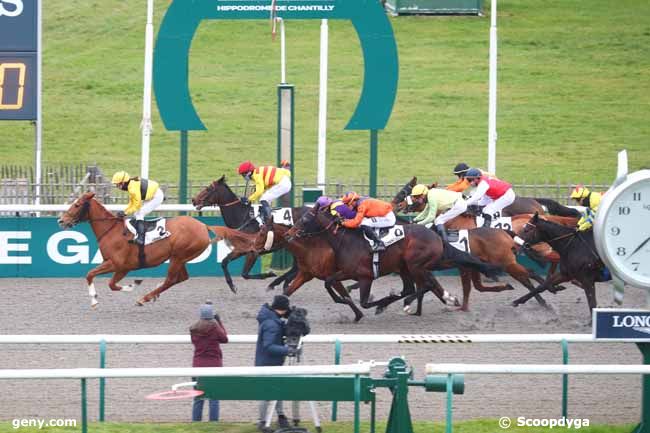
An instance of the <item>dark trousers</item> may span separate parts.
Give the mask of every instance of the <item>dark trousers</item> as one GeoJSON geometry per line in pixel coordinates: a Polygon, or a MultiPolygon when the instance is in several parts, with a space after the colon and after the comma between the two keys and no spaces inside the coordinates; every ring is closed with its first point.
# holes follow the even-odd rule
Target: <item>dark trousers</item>
{"type": "MultiPolygon", "coordinates": [[[[193,402],[192,415],[192,421],[202,421],[202,416],[203,408],[205,399],[201,398],[194,398],[193,402]]],[[[209,421],[219,421],[219,400],[208,400],[209,404],[209,421]]]]}

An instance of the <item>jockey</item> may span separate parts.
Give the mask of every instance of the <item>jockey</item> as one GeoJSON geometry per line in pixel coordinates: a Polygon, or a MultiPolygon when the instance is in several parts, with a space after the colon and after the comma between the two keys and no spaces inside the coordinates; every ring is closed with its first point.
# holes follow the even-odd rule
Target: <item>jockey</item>
{"type": "Polygon", "coordinates": [[[128,215],[133,214],[136,221],[135,226],[137,234],[136,240],[129,240],[129,243],[136,243],[140,245],[144,245],[145,232],[144,217],[160,205],[164,199],[164,195],[157,182],[150,180],[137,177],[130,177],[128,173],[124,171],[117,171],[112,178],[112,183],[118,188],[124,191],[128,191],[129,197],[129,203],[123,214],[128,215]]]}
{"type": "Polygon", "coordinates": [[[495,177],[484,174],[478,169],[472,168],[466,173],[465,177],[469,180],[470,184],[476,187],[471,196],[467,201],[467,206],[476,204],[484,206],[483,213],[484,222],[483,227],[490,227],[491,222],[494,215],[514,202],[516,196],[510,184],[495,177]]]}
{"type": "Polygon", "coordinates": [[[602,197],[602,193],[592,192],[587,188],[578,184],[572,192],[570,196],[573,199],[580,205],[586,207],[583,215],[577,224],[578,230],[583,231],[590,229],[592,226],[602,197]]]}
{"type": "Polygon", "coordinates": [[[453,174],[459,178],[456,182],[447,185],[446,189],[452,191],[461,193],[470,187],[470,183],[465,177],[465,175],[470,168],[466,163],[462,162],[454,167],[453,174]]]}
{"type": "Polygon", "coordinates": [[[272,224],[269,224],[271,219],[271,208],[270,203],[274,200],[288,193],[292,189],[291,172],[284,168],[277,168],[273,166],[261,166],[256,168],[250,161],[246,161],[239,165],[238,172],[248,181],[252,179],[255,184],[255,191],[247,198],[241,198],[242,203],[246,204],[260,199],[261,208],[260,213],[265,224],[272,230],[272,224]]]}
{"type": "Polygon", "coordinates": [[[382,241],[377,236],[373,229],[374,228],[392,227],[396,223],[396,218],[393,212],[391,204],[384,201],[372,198],[367,198],[361,199],[358,194],[354,192],[350,192],[340,200],[351,209],[357,212],[353,218],[347,219],[342,223],[344,227],[351,228],[356,228],[361,227],[367,237],[373,241],[372,252],[385,250],[386,248],[382,241]]]}
{"type": "Polygon", "coordinates": [[[435,188],[428,189],[424,184],[418,184],[413,189],[411,195],[414,201],[420,203],[426,203],[426,206],[422,212],[415,217],[413,221],[422,225],[427,225],[435,222],[435,226],[444,241],[449,242],[445,228],[445,223],[455,217],[465,212],[467,208],[467,204],[460,192],[451,191],[435,188]],[[440,212],[439,216],[436,215],[440,212]]]}
{"type": "Polygon", "coordinates": [[[340,200],[335,201],[330,198],[326,196],[322,196],[317,199],[315,207],[318,209],[329,207],[332,215],[340,217],[344,219],[352,219],[356,216],[356,212],[347,205],[340,200]]]}

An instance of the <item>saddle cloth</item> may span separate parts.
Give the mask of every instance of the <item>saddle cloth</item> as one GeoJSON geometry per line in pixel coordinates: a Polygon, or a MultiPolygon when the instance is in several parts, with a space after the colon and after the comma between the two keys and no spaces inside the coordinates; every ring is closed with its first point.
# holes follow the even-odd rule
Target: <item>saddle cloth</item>
{"type": "MultiPolygon", "coordinates": [[[[395,225],[395,226],[383,228],[376,228],[374,229],[377,234],[379,238],[384,244],[387,247],[399,241],[405,237],[404,229],[402,225],[395,225]]],[[[368,243],[372,246],[373,245],[373,241],[367,238],[364,233],[364,237],[368,243]]]]}
{"type": "MultiPolygon", "coordinates": [[[[493,228],[508,230],[512,230],[512,217],[499,217],[492,219],[490,227],[493,228]]],[[[484,218],[481,216],[476,216],[476,227],[483,227],[484,218]]]]}
{"type": "MultiPolygon", "coordinates": [[[[293,226],[292,208],[286,208],[278,208],[272,210],[272,218],[274,223],[289,226],[293,226]]],[[[260,225],[264,223],[260,215],[260,210],[261,206],[256,205],[252,207],[253,209],[253,217],[257,220],[260,225]]]]}
{"type": "MultiPolygon", "coordinates": [[[[166,230],[166,218],[157,218],[153,220],[145,221],[145,246],[155,242],[167,238],[172,234],[166,230]]],[[[137,235],[137,232],[133,224],[134,224],[135,220],[133,219],[128,219],[125,223],[126,228],[134,235],[134,240],[137,235]]]]}
{"type": "Polygon", "coordinates": [[[447,234],[450,244],[455,248],[459,250],[464,252],[471,253],[470,249],[469,238],[469,230],[447,230],[447,234]]]}

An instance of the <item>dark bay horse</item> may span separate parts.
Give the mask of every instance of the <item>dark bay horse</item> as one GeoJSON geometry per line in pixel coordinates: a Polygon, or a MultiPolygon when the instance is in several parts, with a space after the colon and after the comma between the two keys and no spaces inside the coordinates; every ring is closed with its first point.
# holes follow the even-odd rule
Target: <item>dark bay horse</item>
{"type": "MultiPolygon", "coordinates": [[[[203,207],[217,205],[220,209],[226,226],[247,233],[258,233],[260,228],[258,221],[251,216],[252,207],[242,203],[240,199],[230,188],[225,181],[225,174],[209,185],[192,198],[192,202],[196,209],[200,211],[203,207]]],[[[277,276],[272,272],[251,275],[250,270],[259,256],[265,254],[276,251],[284,247],[284,240],[275,238],[271,250],[233,249],[223,260],[221,264],[227,282],[231,290],[236,293],[236,289],[228,269],[228,264],[233,260],[245,255],[246,259],[241,276],[245,279],[262,279],[277,276]]],[[[292,212],[292,217],[294,221],[310,208],[306,207],[293,207],[292,212]]],[[[296,274],[295,262],[293,268],[282,276],[282,279],[290,279],[296,274]]]]}
{"type": "MultiPolygon", "coordinates": [[[[293,255],[298,267],[297,273],[285,290],[284,294],[290,296],[305,283],[315,278],[325,281],[337,272],[337,265],[334,251],[327,240],[323,236],[319,236],[320,232],[310,233],[298,233],[286,247],[293,255]]],[[[335,281],[331,284],[336,293],[332,292],[332,287],[325,286],[335,303],[348,304],[353,310],[355,314],[355,322],[360,320],[363,315],[350,296],[348,291],[340,281],[335,281]]],[[[446,305],[459,305],[458,300],[435,282],[432,292],[446,305]]],[[[290,230],[289,226],[274,224],[273,230],[280,237],[285,237],[290,230]]],[[[414,293],[415,289],[410,281],[402,276],[404,293],[414,293]]],[[[263,247],[266,237],[264,233],[257,235],[256,246],[259,250],[263,247]]]]}
{"type": "MultiPolygon", "coordinates": [[[[123,218],[115,216],[94,198],[94,193],[88,191],[75,200],[67,211],[63,213],[58,222],[61,227],[66,229],[84,221],[88,221],[96,237],[104,262],[87,273],[86,277],[92,308],[98,304],[94,279],[98,275],[114,272],[109,282],[110,289],[114,291],[132,291],[134,286],[122,286],[118,284],[129,272],[140,268],[139,259],[139,246],[127,243],[133,236],[125,228],[123,218]]],[[[188,279],[189,275],[185,266],[187,262],[199,256],[207,247],[210,241],[208,233],[209,227],[188,215],[167,219],[166,226],[171,236],[144,247],[146,260],[145,267],[155,267],[169,259],[169,266],[166,278],[163,283],[137,301],[138,306],[152,300],[156,300],[162,292],[172,286],[188,279]]]]}
{"type": "Polygon", "coordinates": [[[590,311],[597,306],[595,287],[595,282],[599,281],[604,265],[596,251],[592,230],[582,232],[543,219],[535,214],[525,225],[519,234],[525,241],[531,244],[539,242],[545,242],[551,245],[560,255],[560,272],[552,275],[550,279],[545,282],[533,292],[513,301],[515,306],[525,303],[534,293],[540,293],[545,290],[550,289],[557,284],[572,281],[578,284],[585,292],[590,311]]]}
{"type": "MultiPolygon", "coordinates": [[[[379,276],[397,273],[414,282],[418,295],[418,308],[417,315],[421,314],[421,302],[424,292],[433,288],[435,284],[431,270],[448,268],[452,262],[457,266],[466,266],[484,272],[493,273],[497,268],[490,266],[467,254],[463,253],[444,243],[436,233],[418,225],[404,225],[405,238],[389,246],[379,257],[379,276]]],[[[297,237],[312,233],[325,237],[334,252],[336,263],[336,273],[326,278],[326,286],[336,282],[350,279],[359,281],[361,304],[363,308],[379,307],[383,308],[409,294],[404,292],[400,295],[391,294],[379,300],[370,302],[369,297],[374,275],[370,248],[361,231],[345,228],[339,224],[340,220],[329,212],[328,208],[320,210],[314,209],[307,213],[286,233],[290,243],[297,237]]]]}

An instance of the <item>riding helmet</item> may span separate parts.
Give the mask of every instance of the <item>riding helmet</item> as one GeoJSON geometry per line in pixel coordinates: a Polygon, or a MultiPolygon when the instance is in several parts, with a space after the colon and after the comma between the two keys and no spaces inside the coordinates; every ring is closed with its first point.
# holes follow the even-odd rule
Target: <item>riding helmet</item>
{"type": "Polygon", "coordinates": [[[129,174],[125,171],[118,171],[113,175],[112,180],[112,184],[116,185],[130,180],[130,178],[129,174]]]}
{"type": "Polygon", "coordinates": [[[481,171],[479,169],[475,168],[470,168],[466,173],[465,177],[468,178],[480,178],[482,175],[481,171]]]}
{"type": "Polygon", "coordinates": [[[461,162],[454,167],[454,169],[453,173],[456,175],[463,174],[467,172],[470,168],[466,163],[462,162],[461,162]]]}
{"type": "Polygon", "coordinates": [[[241,175],[251,172],[255,170],[255,166],[249,161],[245,161],[239,165],[238,172],[241,175]]]}
{"type": "Polygon", "coordinates": [[[570,196],[570,198],[577,200],[579,200],[587,197],[590,193],[589,189],[585,187],[582,185],[577,185],[572,192],[570,196]]]}
{"type": "Polygon", "coordinates": [[[416,196],[425,195],[428,193],[428,189],[426,185],[422,184],[418,184],[412,188],[411,196],[416,196]]]}

